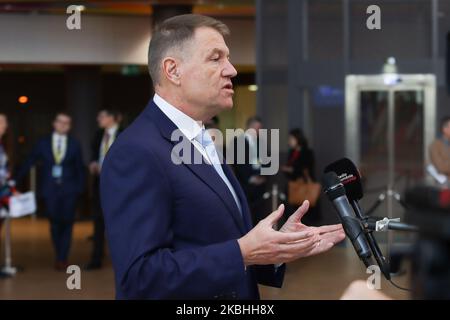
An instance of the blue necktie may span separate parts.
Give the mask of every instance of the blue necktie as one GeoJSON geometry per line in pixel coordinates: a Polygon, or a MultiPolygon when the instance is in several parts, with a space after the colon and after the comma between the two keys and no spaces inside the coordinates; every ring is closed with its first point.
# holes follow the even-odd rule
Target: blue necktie
{"type": "Polygon", "coordinates": [[[201,132],[195,138],[196,141],[198,141],[206,152],[211,163],[216,171],[227,186],[231,193],[238,207],[242,216],[242,208],[239,200],[231,184],[225,174],[222,168],[219,157],[217,152],[213,141],[209,133],[203,128],[201,132]]]}

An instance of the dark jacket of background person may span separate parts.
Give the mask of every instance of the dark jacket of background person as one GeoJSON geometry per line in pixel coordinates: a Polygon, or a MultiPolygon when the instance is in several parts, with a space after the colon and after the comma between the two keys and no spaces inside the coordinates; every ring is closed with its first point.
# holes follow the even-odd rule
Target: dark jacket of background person
{"type": "Polygon", "coordinates": [[[256,201],[260,200],[260,198],[264,192],[267,185],[264,183],[257,185],[250,183],[251,177],[255,177],[261,176],[261,168],[255,168],[251,162],[250,164],[250,147],[249,143],[247,139],[243,137],[238,137],[234,139],[234,153],[233,166],[236,176],[242,187],[245,193],[250,204],[256,201]],[[244,152],[243,163],[238,163],[239,158],[238,153],[239,139],[243,139],[245,147],[244,152]]]}
{"type": "MultiPolygon", "coordinates": [[[[98,162],[98,161],[100,157],[100,149],[105,131],[105,129],[98,129],[96,133],[93,140],[92,139],[91,150],[91,162],[98,162]]],[[[114,141],[119,135],[123,130],[123,128],[119,126],[115,134],[114,141]]]]}
{"type": "Polygon", "coordinates": [[[298,149],[291,149],[288,154],[287,166],[292,167],[294,172],[290,173],[286,173],[288,180],[296,180],[299,178],[308,178],[308,176],[313,180],[315,180],[315,166],[314,155],[311,149],[302,147],[304,148],[298,149]]]}
{"type": "MultiPolygon", "coordinates": [[[[239,159],[237,150],[239,144],[238,140],[245,137],[238,137],[234,139],[234,157],[233,166],[236,177],[244,191],[248,201],[251,213],[253,223],[255,226],[258,222],[266,217],[265,213],[270,211],[270,203],[266,200],[264,200],[263,196],[267,189],[267,181],[266,177],[261,175],[261,167],[254,167],[250,160],[250,146],[246,137],[244,140],[244,163],[238,163],[238,159],[239,159]],[[256,179],[261,182],[257,184],[251,182],[251,179],[256,179]]],[[[257,157],[259,160],[259,150],[257,150],[257,157]]]]}
{"type": "MultiPolygon", "coordinates": [[[[288,181],[294,181],[300,178],[307,180],[309,178],[313,181],[315,181],[315,160],[313,151],[309,148],[308,143],[301,129],[297,129],[290,130],[289,138],[296,142],[296,146],[290,145],[291,147],[288,154],[287,162],[282,168],[288,181]]],[[[321,215],[319,201],[317,204],[309,209],[309,213],[303,217],[302,221],[306,224],[317,225],[321,215]]],[[[286,215],[282,218],[286,219],[293,213],[294,213],[298,206],[294,206],[288,203],[286,209],[286,215]]],[[[286,190],[289,188],[286,185],[286,190]]]]}
{"type": "MultiPolygon", "coordinates": [[[[105,227],[104,222],[100,199],[100,178],[99,174],[93,174],[92,204],[94,225],[93,242],[93,248],[90,263],[86,267],[87,269],[100,268],[102,264],[102,260],[104,256],[105,227]]],[[[106,129],[100,129],[96,133],[92,142],[91,162],[99,162],[100,154],[100,150],[106,129]]],[[[113,143],[122,131],[121,127],[118,127],[113,138],[113,143]]]]}
{"type": "Polygon", "coordinates": [[[63,170],[63,174],[61,179],[61,183],[58,184],[52,176],[52,167],[56,164],[52,150],[52,135],[48,135],[37,142],[31,153],[26,160],[18,170],[14,178],[18,182],[24,178],[33,165],[37,164],[40,165],[40,172],[38,180],[38,189],[39,195],[46,198],[51,197],[57,193],[65,195],[78,195],[83,192],[85,184],[85,167],[83,161],[81,148],[78,142],[72,137],[68,135],[67,144],[67,148],[65,156],[61,163],[63,170]]]}

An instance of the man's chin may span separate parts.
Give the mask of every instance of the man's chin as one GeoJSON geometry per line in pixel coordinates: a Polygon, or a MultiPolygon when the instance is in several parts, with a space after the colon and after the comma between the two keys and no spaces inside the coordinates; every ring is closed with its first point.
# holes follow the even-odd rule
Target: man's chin
{"type": "Polygon", "coordinates": [[[230,101],[227,101],[222,104],[221,107],[222,110],[228,110],[233,108],[233,101],[231,98],[230,101]]]}

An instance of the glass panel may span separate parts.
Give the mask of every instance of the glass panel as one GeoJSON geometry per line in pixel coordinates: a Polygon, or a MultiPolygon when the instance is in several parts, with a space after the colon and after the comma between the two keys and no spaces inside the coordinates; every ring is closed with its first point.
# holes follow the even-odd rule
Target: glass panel
{"type": "MultiPolygon", "coordinates": [[[[395,177],[394,190],[402,195],[407,188],[420,181],[424,176],[424,124],[424,96],[423,91],[398,91],[394,93],[395,129],[395,177]]],[[[398,202],[394,200],[393,211],[393,216],[396,217],[404,218],[404,210],[398,202]]]]}
{"type": "MultiPolygon", "coordinates": [[[[404,209],[395,197],[387,196],[384,201],[379,202],[379,197],[386,194],[389,174],[388,157],[388,115],[388,91],[360,91],[360,144],[361,160],[360,169],[363,177],[364,191],[364,197],[361,201],[361,205],[365,212],[378,217],[385,217],[391,214],[393,218],[404,220],[404,209]],[[388,201],[392,201],[392,212],[388,212],[388,201]]],[[[393,191],[401,196],[407,188],[423,179],[424,169],[424,91],[396,91],[393,95],[394,121],[394,157],[395,169],[393,191]]],[[[390,243],[405,240],[406,233],[389,231],[389,233],[379,233],[375,235],[378,241],[384,243],[389,239],[390,243]]],[[[385,246],[382,250],[386,252],[385,246]]]]}
{"type": "Polygon", "coordinates": [[[388,91],[362,91],[360,94],[360,117],[359,121],[360,129],[360,170],[363,178],[364,192],[364,197],[361,201],[361,205],[366,211],[374,204],[380,193],[386,191],[388,172],[387,123],[388,123],[388,91]]]}

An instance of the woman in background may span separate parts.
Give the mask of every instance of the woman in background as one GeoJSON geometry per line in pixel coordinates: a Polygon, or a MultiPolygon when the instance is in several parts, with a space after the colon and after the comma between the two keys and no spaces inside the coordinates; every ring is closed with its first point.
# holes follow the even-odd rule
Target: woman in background
{"type": "MultiPolygon", "coordinates": [[[[300,178],[304,179],[306,181],[310,180],[314,182],[315,180],[315,163],[313,151],[309,148],[307,140],[301,129],[296,128],[289,132],[288,142],[289,148],[288,159],[286,165],[282,166],[281,170],[286,174],[288,181],[294,181],[300,178]]],[[[314,225],[318,223],[319,217],[318,203],[314,206],[310,207],[308,214],[305,215],[302,220],[306,225],[314,225]]],[[[286,218],[296,210],[298,206],[294,206],[288,205],[286,218]]]]}
{"type": "MultiPolygon", "coordinates": [[[[11,135],[8,129],[8,122],[6,114],[0,112],[0,209],[8,205],[8,196],[10,189],[8,183],[11,176],[12,154],[12,142],[11,135]]],[[[0,217],[0,235],[1,233],[1,229],[3,222],[3,218],[0,217]]],[[[0,278],[6,276],[0,272],[0,278]]]]}
{"type": "Polygon", "coordinates": [[[309,148],[308,143],[302,131],[298,128],[290,131],[288,141],[289,148],[288,161],[286,165],[282,166],[282,170],[286,173],[288,180],[295,180],[299,178],[310,178],[315,181],[314,174],[314,156],[312,150],[309,148]]]}

